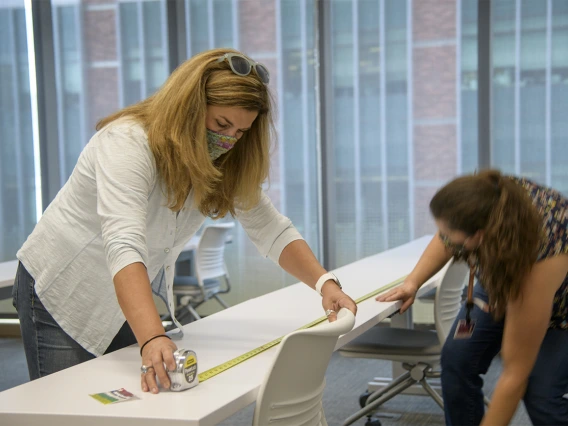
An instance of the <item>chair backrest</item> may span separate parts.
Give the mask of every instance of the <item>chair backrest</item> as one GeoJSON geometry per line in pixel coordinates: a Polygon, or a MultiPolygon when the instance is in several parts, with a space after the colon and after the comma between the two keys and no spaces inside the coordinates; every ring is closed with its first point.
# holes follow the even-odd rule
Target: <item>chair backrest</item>
{"type": "Polygon", "coordinates": [[[202,233],[196,252],[195,266],[197,278],[203,281],[207,279],[220,277],[227,274],[224,259],[224,252],[228,233],[235,225],[233,222],[210,225],[205,227],[202,233]]]}
{"type": "Polygon", "coordinates": [[[454,262],[452,259],[445,268],[445,272],[437,289],[435,299],[434,317],[436,329],[441,345],[443,345],[447,337],[455,319],[461,307],[463,288],[467,283],[469,276],[469,268],[466,262],[454,262]]]}
{"type": "Polygon", "coordinates": [[[325,385],[325,373],[339,336],[345,334],[353,328],[355,321],[354,315],[348,309],[341,309],[338,314],[338,319],[332,323],[327,322],[315,327],[290,333],[282,340],[273,364],[259,390],[253,422],[253,426],[263,426],[274,423],[280,426],[323,426],[327,425],[323,411],[321,400],[325,385]]]}

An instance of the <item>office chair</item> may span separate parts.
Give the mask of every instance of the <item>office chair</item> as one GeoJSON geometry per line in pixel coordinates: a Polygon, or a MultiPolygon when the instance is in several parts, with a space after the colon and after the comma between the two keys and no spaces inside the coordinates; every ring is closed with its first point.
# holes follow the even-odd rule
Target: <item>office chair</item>
{"type": "Polygon", "coordinates": [[[252,426],[265,426],[271,424],[282,426],[327,426],[322,404],[322,397],[325,386],[325,373],[338,338],[352,329],[355,323],[355,318],[351,311],[342,308],[338,313],[336,321],[331,323],[327,322],[312,328],[296,331],[289,334],[282,340],[272,367],[266,376],[257,396],[257,401],[252,426]]]}
{"type": "Polygon", "coordinates": [[[342,348],[339,352],[343,357],[371,358],[401,362],[403,367],[407,372],[396,378],[388,385],[374,392],[364,396],[361,401],[362,409],[345,420],[344,426],[349,425],[366,415],[369,417],[368,426],[379,425],[378,420],[371,420],[371,415],[378,407],[414,384],[420,384],[443,410],[443,402],[441,396],[428,384],[428,379],[441,377],[439,367],[442,348],[461,306],[462,292],[469,276],[469,269],[467,264],[450,261],[446,267],[435,295],[434,310],[435,331],[427,331],[397,328],[375,327],[342,348]]]}
{"type": "Polygon", "coordinates": [[[228,304],[221,299],[219,295],[230,292],[230,279],[224,259],[224,253],[228,233],[236,226],[232,222],[206,226],[203,231],[194,256],[195,276],[183,275],[175,275],[173,283],[173,293],[179,301],[176,311],[176,318],[180,319],[181,314],[178,318],[178,313],[187,312],[196,320],[201,318],[195,309],[208,300],[214,298],[224,308],[229,308],[228,304]],[[221,289],[221,278],[226,282],[226,289],[221,289]]]}

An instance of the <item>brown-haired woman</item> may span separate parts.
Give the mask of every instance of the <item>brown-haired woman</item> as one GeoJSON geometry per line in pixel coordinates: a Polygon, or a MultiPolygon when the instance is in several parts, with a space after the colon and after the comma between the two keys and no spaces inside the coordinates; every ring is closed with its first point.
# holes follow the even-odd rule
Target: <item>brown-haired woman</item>
{"type": "Polygon", "coordinates": [[[14,288],[14,304],[18,310],[30,377],[34,379],[137,342],[141,346],[142,368],[141,386],[144,391],[158,392],[156,374],[164,388],[170,386],[164,363],[173,371],[176,346],[165,332],[152,297],[152,292],[162,296],[173,313],[172,286],[175,261],[186,243],[204,222],[206,217],[219,218],[231,214],[239,220],[262,255],[270,258],[288,272],[320,292],[323,306],[331,321],[340,307],[357,312],[354,301],[343,293],[336,278],[324,270],[288,218],[278,213],[261,189],[269,170],[269,147],[273,128],[268,69],[239,52],[228,49],[215,49],[198,54],[180,66],[153,96],[101,120],[98,131],[84,149],[70,178],[49,207],[17,255],[20,262],[14,288]]]}
{"type": "Polygon", "coordinates": [[[402,312],[413,303],[417,289],[440,269],[452,256],[469,262],[478,279],[471,301],[475,302],[470,313],[470,323],[465,319],[469,309],[464,305],[446,341],[442,354],[442,387],[447,425],[504,425],[509,423],[522,397],[534,425],[555,425],[568,424],[568,401],[563,396],[568,393],[568,247],[568,199],[555,190],[535,184],[527,179],[501,175],[498,171],[490,170],[473,175],[459,177],[440,189],[431,201],[430,208],[439,230],[416,266],[403,285],[379,297],[380,301],[403,300],[402,312]],[[492,360],[500,351],[503,362],[503,370],[492,395],[488,411],[484,414],[481,374],[486,374],[492,360]]]}

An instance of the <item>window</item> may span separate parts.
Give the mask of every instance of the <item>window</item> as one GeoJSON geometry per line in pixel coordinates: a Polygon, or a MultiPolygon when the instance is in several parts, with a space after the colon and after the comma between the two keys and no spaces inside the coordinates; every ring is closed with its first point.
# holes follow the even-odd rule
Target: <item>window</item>
{"type": "Polygon", "coordinates": [[[96,124],[100,119],[122,107],[129,105],[149,96],[164,82],[168,75],[168,62],[165,29],[165,2],[160,0],[106,1],[95,3],[76,0],[52,0],[53,38],[56,80],[58,128],[59,138],[58,145],[61,186],[67,181],[83,148],[94,133],[96,124]]]}
{"type": "Polygon", "coordinates": [[[565,113],[568,109],[568,2],[560,0],[553,0],[552,5],[552,10],[546,14],[550,17],[550,60],[550,70],[547,74],[549,83],[550,103],[547,107],[547,118],[550,122],[550,169],[551,185],[568,195],[568,170],[566,166],[568,158],[568,124],[565,113]]]}
{"type": "Polygon", "coordinates": [[[119,39],[120,51],[121,82],[123,86],[121,106],[130,105],[148,97],[157,90],[168,77],[168,50],[165,23],[165,2],[157,0],[151,1],[124,1],[119,4],[120,26],[120,35],[119,39]]]}
{"type": "Polygon", "coordinates": [[[477,27],[478,21],[477,0],[461,0],[461,25],[457,28],[461,33],[461,41],[458,47],[458,63],[461,68],[461,83],[457,93],[461,98],[457,106],[461,108],[461,112],[457,116],[460,121],[458,137],[461,137],[461,154],[457,154],[461,159],[461,173],[473,173],[478,167],[478,103],[477,98],[478,94],[477,85],[478,81],[477,70],[477,27]]]}
{"type": "Polygon", "coordinates": [[[509,173],[520,174],[568,193],[568,179],[565,162],[568,157],[568,138],[566,120],[560,117],[567,106],[568,82],[568,5],[564,0],[545,2],[529,0],[509,0],[493,3],[493,123],[492,164],[509,173]]]}
{"type": "MultiPolygon", "coordinates": [[[[266,65],[271,73],[270,89],[274,95],[277,114],[275,118],[279,140],[273,142],[270,181],[265,189],[278,210],[290,218],[317,255],[319,250],[318,194],[315,113],[316,103],[314,57],[315,30],[314,23],[314,0],[186,0],[187,58],[210,48],[225,47],[234,48],[242,51],[253,59],[266,65]]],[[[236,303],[279,288],[297,280],[284,273],[269,260],[262,259],[242,228],[237,223],[233,243],[227,246],[226,253],[227,262],[234,288],[227,296],[228,303],[236,303]]]]}
{"type": "Polygon", "coordinates": [[[13,0],[0,3],[0,226],[2,238],[0,240],[0,262],[15,259],[16,252],[35,226],[37,214],[36,207],[36,173],[35,168],[29,69],[24,0],[13,0]]]}
{"type": "MultiPolygon", "coordinates": [[[[508,173],[522,174],[568,193],[568,121],[564,119],[568,108],[568,0],[501,0],[492,2],[492,141],[478,141],[478,0],[328,0],[185,0],[176,3],[163,0],[45,0],[51,9],[53,40],[36,41],[46,65],[54,64],[55,78],[41,83],[53,85],[55,92],[40,107],[56,113],[57,140],[34,141],[24,0],[3,0],[0,5],[0,216],[0,260],[12,260],[41,213],[41,191],[55,194],[72,172],[80,152],[94,133],[98,120],[155,92],[170,74],[170,54],[180,55],[181,49],[172,49],[171,39],[185,48],[182,60],[213,47],[237,48],[271,69],[271,88],[276,102],[278,139],[273,142],[271,177],[265,189],[277,208],[291,219],[319,258],[324,251],[321,241],[333,248],[328,264],[335,268],[435,231],[428,204],[437,189],[458,174],[477,170],[480,154],[490,154],[492,165],[508,173]],[[316,8],[324,6],[329,12],[331,66],[319,82],[316,8]],[[328,140],[320,141],[333,160],[324,165],[318,145],[320,115],[334,127],[328,140]],[[39,146],[53,154],[48,165],[59,178],[43,182],[39,172],[39,146]],[[329,199],[320,198],[319,164],[331,170],[329,199]],[[334,210],[328,241],[322,237],[320,216],[328,209],[334,210]],[[176,7],[176,35],[171,31],[168,8],[176,7]],[[318,87],[333,95],[318,108],[318,87]]],[[[227,247],[227,260],[234,287],[227,300],[233,304],[297,281],[260,256],[240,226],[235,227],[233,243],[227,247]]]]}

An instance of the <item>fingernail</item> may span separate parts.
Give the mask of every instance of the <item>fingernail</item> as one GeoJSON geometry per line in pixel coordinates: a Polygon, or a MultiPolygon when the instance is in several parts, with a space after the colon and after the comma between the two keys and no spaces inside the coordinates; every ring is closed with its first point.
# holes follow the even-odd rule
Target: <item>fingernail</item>
{"type": "Polygon", "coordinates": [[[153,390],[152,391],[153,393],[157,393],[158,391],[159,390],[155,387],[151,389],[153,390]]]}
{"type": "Polygon", "coordinates": [[[170,384],[171,383],[168,382],[164,383],[164,385],[167,389],[168,388],[170,387],[170,384]]]}

